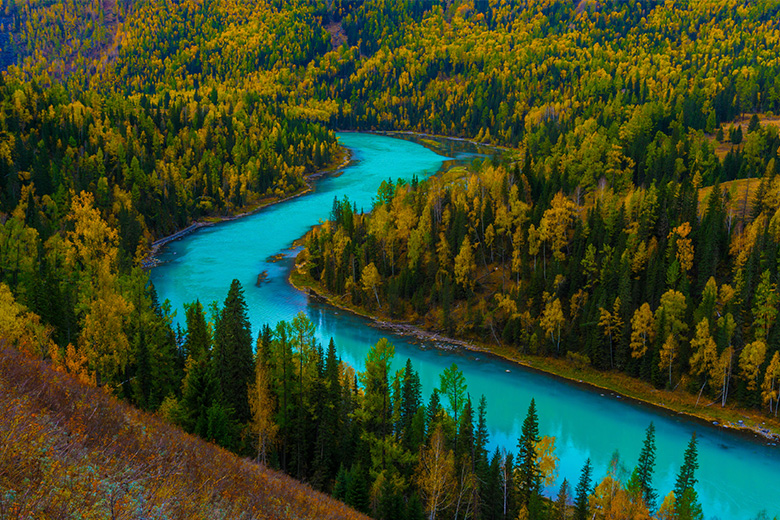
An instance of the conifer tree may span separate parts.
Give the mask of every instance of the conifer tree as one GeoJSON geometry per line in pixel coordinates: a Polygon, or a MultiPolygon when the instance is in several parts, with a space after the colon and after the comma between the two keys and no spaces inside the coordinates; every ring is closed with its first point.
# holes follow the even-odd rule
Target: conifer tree
{"type": "Polygon", "coordinates": [[[653,423],[651,422],[646,431],[646,436],[639,457],[638,462],[627,484],[627,489],[637,495],[641,495],[648,510],[652,511],[655,507],[655,501],[657,497],[657,493],[652,486],[652,481],[655,465],[655,428],[653,423]]]}
{"type": "Polygon", "coordinates": [[[215,326],[213,368],[222,403],[234,411],[234,419],[240,423],[246,423],[251,417],[247,389],[254,376],[254,368],[251,331],[247,313],[247,307],[240,282],[234,278],[231,285],[215,326]]]}
{"type": "Polygon", "coordinates": [[[475,435],[475,446],[476,462],[478,467],[481,465],[487,466],[487,452],[486,447],[489,440],[489,433],[487,428],[486,415],[487,402],[485,396],[481,395],[478,407],[478,417],[475,435]]]}
{"type": "Polygon", "coordinates": [[[591,483],[592,465],[589,457],[582,469],[581,475],[575,491],[575,520],[586,520],[588,517],[589,505],[589,501],[588,497],[591,491],[592,481],[591,483]]]}
{"type": "Polygon", "coordinates": [[[349,473],[347,480],[347,484],[344,499],[345,503],[353,507],[357,510],[364,513],[368,513],[369,507],[369,497],[368,482],[369,478],[368,471],[363,468],[360,464],[356,464],[349,473]]]}
{"type": "Polygon", "coordinates": [[[216,391],[211,371],[209,369],[209,362],[211,350],[211,339],[203,308],[198,300],[192,304],[185,306],[187,333],[185,340],[185,348],[188,353],[182,391],[183,418],[185,430],[205,438],[208,432],[208,418],[207,413],[211,405],[216,391]]]}
{"type": "Polygon", "coordinates": [[[412,431],[412,424],[417,411],[421,404],[421,385],[418,374],[414,370],[410,359],[407,360],[403,373],[401,400],[401,428],[406,447],[412,449],[410,443],[412,431]]]}
{"type": "Polygon", "coordinates": [[[434,388],[430,396],[428,404],[426,408],[427,430],[429,435],[433,432],[440,416],[441,409],[439,393],[438,389],[434,388]]]}
{"type": "Polygon", "coordinates": [[[695,477],[695,472],[698,468],[697,453],[697,439],[694,431],[684,454],[684,461],[678,474],[674,489],[675,503],[675,510],[676,520],[701,520],[703,517],[700,504],[694,486],[697,481],[695,477]]]}
{"type": "Polygon", "coordinates": [[[473,415],[473,408],[470,396],[467,396],[465,405],[459,421],[455,456],[457,461],[461,461],[465,458],[469,458],[473,469],[474,457],[474,438],[473,415]]]}
{"type": "Polygon", "coordinates": [[[531,399],[527,414],[522,426],[521,435],[518,441],[518,473],[519,505],[528,505],[532,496],[540,492],[542,477],[537,456],[536,445],[540,440],[538,428],[538,419],[534,399],[531,399]]]}

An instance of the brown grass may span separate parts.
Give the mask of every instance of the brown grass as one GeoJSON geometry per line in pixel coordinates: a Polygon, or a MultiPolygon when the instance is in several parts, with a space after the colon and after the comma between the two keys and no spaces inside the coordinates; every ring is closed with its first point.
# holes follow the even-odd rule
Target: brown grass
{"type": "Polygon", "coordinates": [[[280,473],[269,470],[190,435],[156,417],[139,411],[118,401],[101,390],[83,386],[67,374],[55,371],[48,363],[30,358],[0,342],[0,491],[0,518],[166,518],[179,519],[366,518],[342,504],[280,473]]]}
{"type": "MultiPolygon", "coordinates": [[[[739,179],[719,184],[722,190],[730,194],[730,200],[727,209],[732,212],[736,218],[743,219],[749,218],[755,193],[760,183],[760,179],[751,178],[749,179],[739,179]]],[[[702,214],[706,208],[707,199],[712,191],[712,186],[700,189],[698,194],[699,208],[699,213],[702,214]]]]}
{"type": "MultiPolygon", "coordinates": [[[[728,139],[728,130],[732,125],[735,129],[738,126],[742,126],[743,135],[745,135],[749,124],[753,114],[751,113],[737,118],[733,121],[728,123],[721,123],[724,130],[724,142],[719,143],[715,138],[715,134],[707,134],[707,138],[715,149],[715,154],[721,162],[732,149],[740,150],[743,144],[737,145],[733,145],[728,139]]],[[[759,113],[758,115],[761,126],[771,126],[780,129],[780,116],[763,113],[759,113]]]]}

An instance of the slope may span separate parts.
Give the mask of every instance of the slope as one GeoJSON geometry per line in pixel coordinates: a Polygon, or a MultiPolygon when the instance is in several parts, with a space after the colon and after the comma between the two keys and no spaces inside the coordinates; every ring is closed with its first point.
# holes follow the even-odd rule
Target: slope
{"type": "Polygon", "coordinates": [[[258,518],[364,518],[342,504],[284,475],[264,468],[187,434],[151,415],[139,411],[94,388],[83,386],[70,376],[53,370],[48,363],[27,357],[0,339],[0,484],[0,516],[20,518],[258,518]]]}

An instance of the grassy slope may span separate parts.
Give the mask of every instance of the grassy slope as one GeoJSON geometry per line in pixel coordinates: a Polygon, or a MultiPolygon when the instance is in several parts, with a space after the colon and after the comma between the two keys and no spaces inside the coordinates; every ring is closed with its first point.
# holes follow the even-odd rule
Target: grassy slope
{"type": "Polygon", "coordinates": [[[305,518],[366,518],[342,504],[280,473],[269,470],[185,433],[156,417],[139,411],[94,388],[84,386],[70,376],[53,370],[46,362],[30,358],[0,341],[0,518],[170,518],[174,519],[305,518]]]}

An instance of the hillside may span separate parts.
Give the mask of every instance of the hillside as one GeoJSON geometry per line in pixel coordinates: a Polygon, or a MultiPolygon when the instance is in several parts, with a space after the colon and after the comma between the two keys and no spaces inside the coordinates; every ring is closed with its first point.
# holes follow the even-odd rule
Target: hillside
{"type": "Polygon", "coordinates": [[[0,342],[0,466],[0,515],[4,518],[118,518],[245,519],[366,518],[342,504],[278,472],[267,469],[188,434],[156,417],[119,402],[104,391],[82,385],[70,375],[53,370],[49,363],[28,357],[4,343],[0,342]]]}

